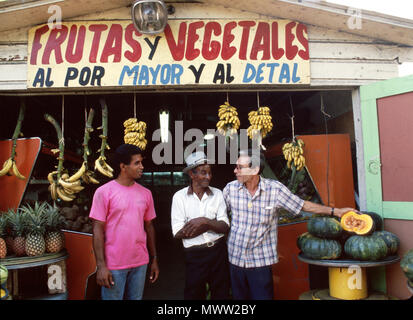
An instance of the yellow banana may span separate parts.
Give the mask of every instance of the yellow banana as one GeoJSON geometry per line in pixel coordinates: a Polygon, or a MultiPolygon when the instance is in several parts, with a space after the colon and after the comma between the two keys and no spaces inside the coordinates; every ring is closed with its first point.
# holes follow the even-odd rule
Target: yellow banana
{"type": "Polygon", "coordinates": [[[13,163],[10,157],[9,159],[8,159],[4,162],[3,167],[0,171],[0,176],[3,176],[8,173],[11,168],[13,163]]]}
{"type": "Polygon", "coordinates": [[[89,183],[97,184],[101,183],[90,174],[87,174],[88,180],[89,178],[89,183]]]}
{"type": "Polygon", "coordinates": [[[15,161],[11,161],[13,162],[12,167],[13,174],[18,178],[24,180],[26,179],[25,176],[24,176],[20,173],[18,169],[15,161]]]}
{"type": "Polygon", "coordinates": [[[74,182],[80,179],[86,170],[86,163],[85,160],[82,164],[82,165],[78,171],[67,179],[66,181],[70,183],[74,182]]]}
{"type": "Polygon", "coordinates": [[[100,156],[95,162],[95,170],[97,170],[102,174],[110,178],[114,177],[113,176],[112,172],[108,170],[107,170],[102,166],[101,161],[101,159],[103,163],[104,161],[100,156]]]}
{"type": "Polygon", "coordinates": [[[57,200],[57,186],[55,182],[54,182],[48,187],[51,189],[49,189],[51,193],[51,196],[53,200],[57,200]]]}
{"type": "Polygon", "coordinates": [[[74,182],[70,182],[66,181],[61,178],[60,178],[58,182],[60,185],[66,188],[72,189],[70,188],[76,187],[81,185],[81,181],[79,180],[78,180],[74,182]]]}
{"type": "Polygon", "coordinates": [[[58,196],[61,200],[69,202],[75,199],[75,196],[71,195],[69,195],[63,191],[65,190],[57,186],[56,191],[58,196]]]}

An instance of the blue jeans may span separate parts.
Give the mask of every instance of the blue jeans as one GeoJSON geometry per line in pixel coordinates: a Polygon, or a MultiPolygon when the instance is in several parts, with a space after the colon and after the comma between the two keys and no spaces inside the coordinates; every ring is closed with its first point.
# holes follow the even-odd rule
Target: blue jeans
{"type": "Polygon", "coordinates": [[[146,275],[147,265],[143,265],[138,267],[126,269],[118,270],[110,270],[114,282],[113,286],[109,288],[103,287],[101,289],[101,294],[102,300],[140,300],[142,299],[145,282],[146,275]]]}
{"type": "Polygon", "coordinates": [[[271,266],[251,268],[244,268],[236,266],[230,263],[230,273],[231,279],[232,295],[234,300],[273,300],[273,287],[272,270],[271,266]]]}

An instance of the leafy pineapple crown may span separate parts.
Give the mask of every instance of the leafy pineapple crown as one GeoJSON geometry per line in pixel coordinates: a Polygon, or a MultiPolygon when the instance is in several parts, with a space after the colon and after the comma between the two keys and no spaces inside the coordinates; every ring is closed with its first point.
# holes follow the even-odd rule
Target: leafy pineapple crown
{"type": "Polygon", "coordinates": [[[66,223],[65,219],[60,213],[59,208],[54,205],[47,204],[44,214],[45,216],[46,229],[49,231],[58,231],[63,228],[66,227],[66,223]]]}
{"type": "Polygon", "coordinates": [[[0,238],[1,238],[6,235],[6,230],[7,222],[5,213],[1,212],[0,213],[0,238]]]}
{"type": "Polygon", "coordinates": [[[26,214],[20,210],[19,209],[17,210],[9,209],[6,214],[6,219],[8,223],[8,225],[12,232],[13,237],[20,237],[25,236],[25,235],[27,228],[27,221],[26,214]]]}
{"type": "Polygon", "coordinates": [[[27,204],[20,209],[22,213],[26,215],[27,219],[27,234],[44,234],[46,221],[45,214],[46,209],[48,204],[45,202],[40,203],[36,201],[33,207],[27,204]]]}

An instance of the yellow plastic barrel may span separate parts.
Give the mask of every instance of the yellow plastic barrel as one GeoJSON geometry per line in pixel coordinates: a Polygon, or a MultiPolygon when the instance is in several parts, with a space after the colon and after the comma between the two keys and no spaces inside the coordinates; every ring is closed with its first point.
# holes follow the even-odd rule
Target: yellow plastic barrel
{"type": "Polygon", "coordinates": [[[347,300],[358,300],[368,298],[367,282],[366,269],[355,265],[356,266],[344,267],[329,267],[329,284],[330,296],[340,299],[347,300]]]}

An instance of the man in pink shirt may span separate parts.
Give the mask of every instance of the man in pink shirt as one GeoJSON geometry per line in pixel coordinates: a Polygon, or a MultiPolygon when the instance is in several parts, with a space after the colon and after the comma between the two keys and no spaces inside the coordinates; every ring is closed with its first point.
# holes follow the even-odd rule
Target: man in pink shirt
{"type": "Polygon", "coordinates": [[[102,288],[101,294],[103,300],[138,300],[142,299],[147,267],[150,264],[150,282],[155,282],[160,274],[156,256],[155,233],[152,221],[156,216],[151,192],[134,181],[140,178],[143,172],[142,157],[142,152],[138,147],[128,144],[123,144],[116,149],[114,157],[114,174],[116,178],[98,188],[94,194],[92,206],[89,217],[93,219],[93,244],[97,267],[97,282],[102,288]]]}

